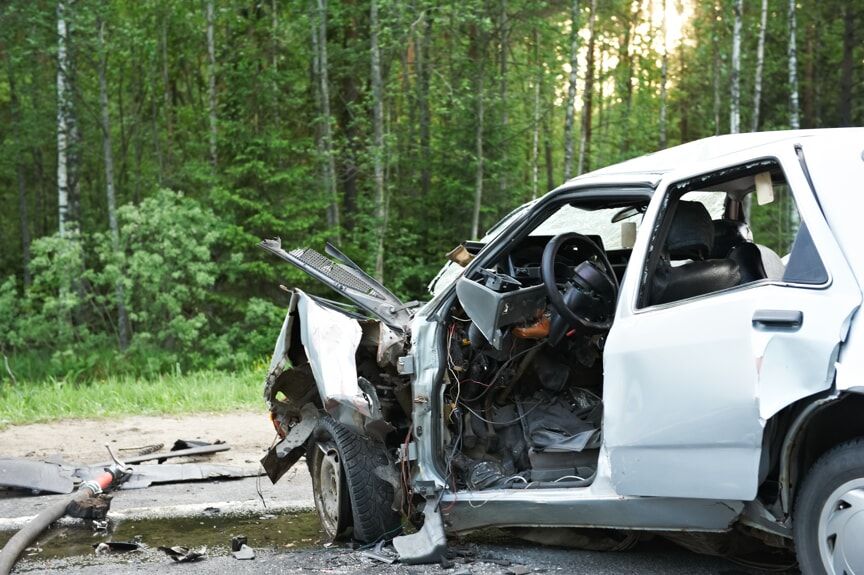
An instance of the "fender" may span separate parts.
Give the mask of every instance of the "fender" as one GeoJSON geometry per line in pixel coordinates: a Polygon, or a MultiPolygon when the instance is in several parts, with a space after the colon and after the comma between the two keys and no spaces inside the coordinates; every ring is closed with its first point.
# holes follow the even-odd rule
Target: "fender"
{"type": "Polygon", "coordinates": [[[864,403],[864,389],[860,387],[848,390],[838,390],[834,388],[828,395],[815,399],[803,408],[789,427],[782,444],[780,456],[779,481],[780,489],[780,506],[784,516],[788,519],[793,508],[796,488],[802,474],[802,467],[808,467],[823,453],[838,443],[857,436],[864,436],[864,421],[860,417],[852,419],[856,426],[844,428],[831,428],[832,434],[821,439],[808,437],[808,433],[822,423],[818,420],[835,410],[856,408],[855,403],[864,403]],[[804,452],[805,442],[813,448],[804,452]],[[808,460],[805,465],[802,459],[806,456],[808,460]]]}

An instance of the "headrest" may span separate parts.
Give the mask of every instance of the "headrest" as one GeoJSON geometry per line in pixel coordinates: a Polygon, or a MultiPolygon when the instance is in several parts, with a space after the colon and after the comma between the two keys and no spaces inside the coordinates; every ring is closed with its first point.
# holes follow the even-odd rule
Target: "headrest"
{"type": "Polygon", "coordinates": [[[711,258],[725,258],[734,247],[746,242],[752,242],[752,233],[749,226],[744,222],[727,219],[713,220],[714,232],[714,239],[711,254],[711,258]]]}
{"type": "Polygon", "coordinates": [[[666,248],[671,258],[678,260],[683,259],[702,260],[709,256],[714,241],[714,227],[709,213],[702,203],[691,201],[679,201],[676,206],[670,230],[666,241],[666,248]]]}

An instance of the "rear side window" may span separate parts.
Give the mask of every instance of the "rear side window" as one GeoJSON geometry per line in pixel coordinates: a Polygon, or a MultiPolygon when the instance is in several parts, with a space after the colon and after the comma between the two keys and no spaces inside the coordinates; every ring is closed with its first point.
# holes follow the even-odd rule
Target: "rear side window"
{"type": "Polygon", "coordinates": [[[828,281],[828,275],[814,244],[806,224],[801,223],[789,256],[784,275],[783,282],[820,285],[828,281]]]}

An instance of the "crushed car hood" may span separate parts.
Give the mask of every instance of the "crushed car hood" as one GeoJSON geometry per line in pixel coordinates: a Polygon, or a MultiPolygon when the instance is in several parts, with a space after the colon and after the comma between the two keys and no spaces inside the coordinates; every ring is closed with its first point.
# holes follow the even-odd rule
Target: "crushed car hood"
{"type": "Polygon", "coordinates": [[[395,295],[366,273],[354,262],[329,242],[325,245],[325,253],[338,261],[329,258],[310,248],[297,248],[287,252],[283,249],[279,238],[262,241],[259,246],[287,261],[342,295],[393,329],[403,333],[407,331],[412,315],[410,309],[418,304],[415,302],[403,303],[395,295]]]}

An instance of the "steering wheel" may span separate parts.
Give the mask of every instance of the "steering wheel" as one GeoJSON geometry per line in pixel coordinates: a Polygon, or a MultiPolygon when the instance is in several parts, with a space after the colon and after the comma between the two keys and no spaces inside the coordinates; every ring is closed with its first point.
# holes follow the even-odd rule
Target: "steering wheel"
{"type": "Polygon", "coordinates": [[[606,331],[611,327],[614,315],[614,310],[619,286],[611,264],[604,250],[589,238],[582,234],[572,232],[556,235],[545,247],[542,258],[541,273],[546,292],[551,305],[568,326],[585,328],[590,331],[606,331]],[[555,262],[561,246],[571,242],[587,252],[588,257],[576,267],[573,274],[565,283],[563,290],[557,285],[555,273],[555,262]]]}

